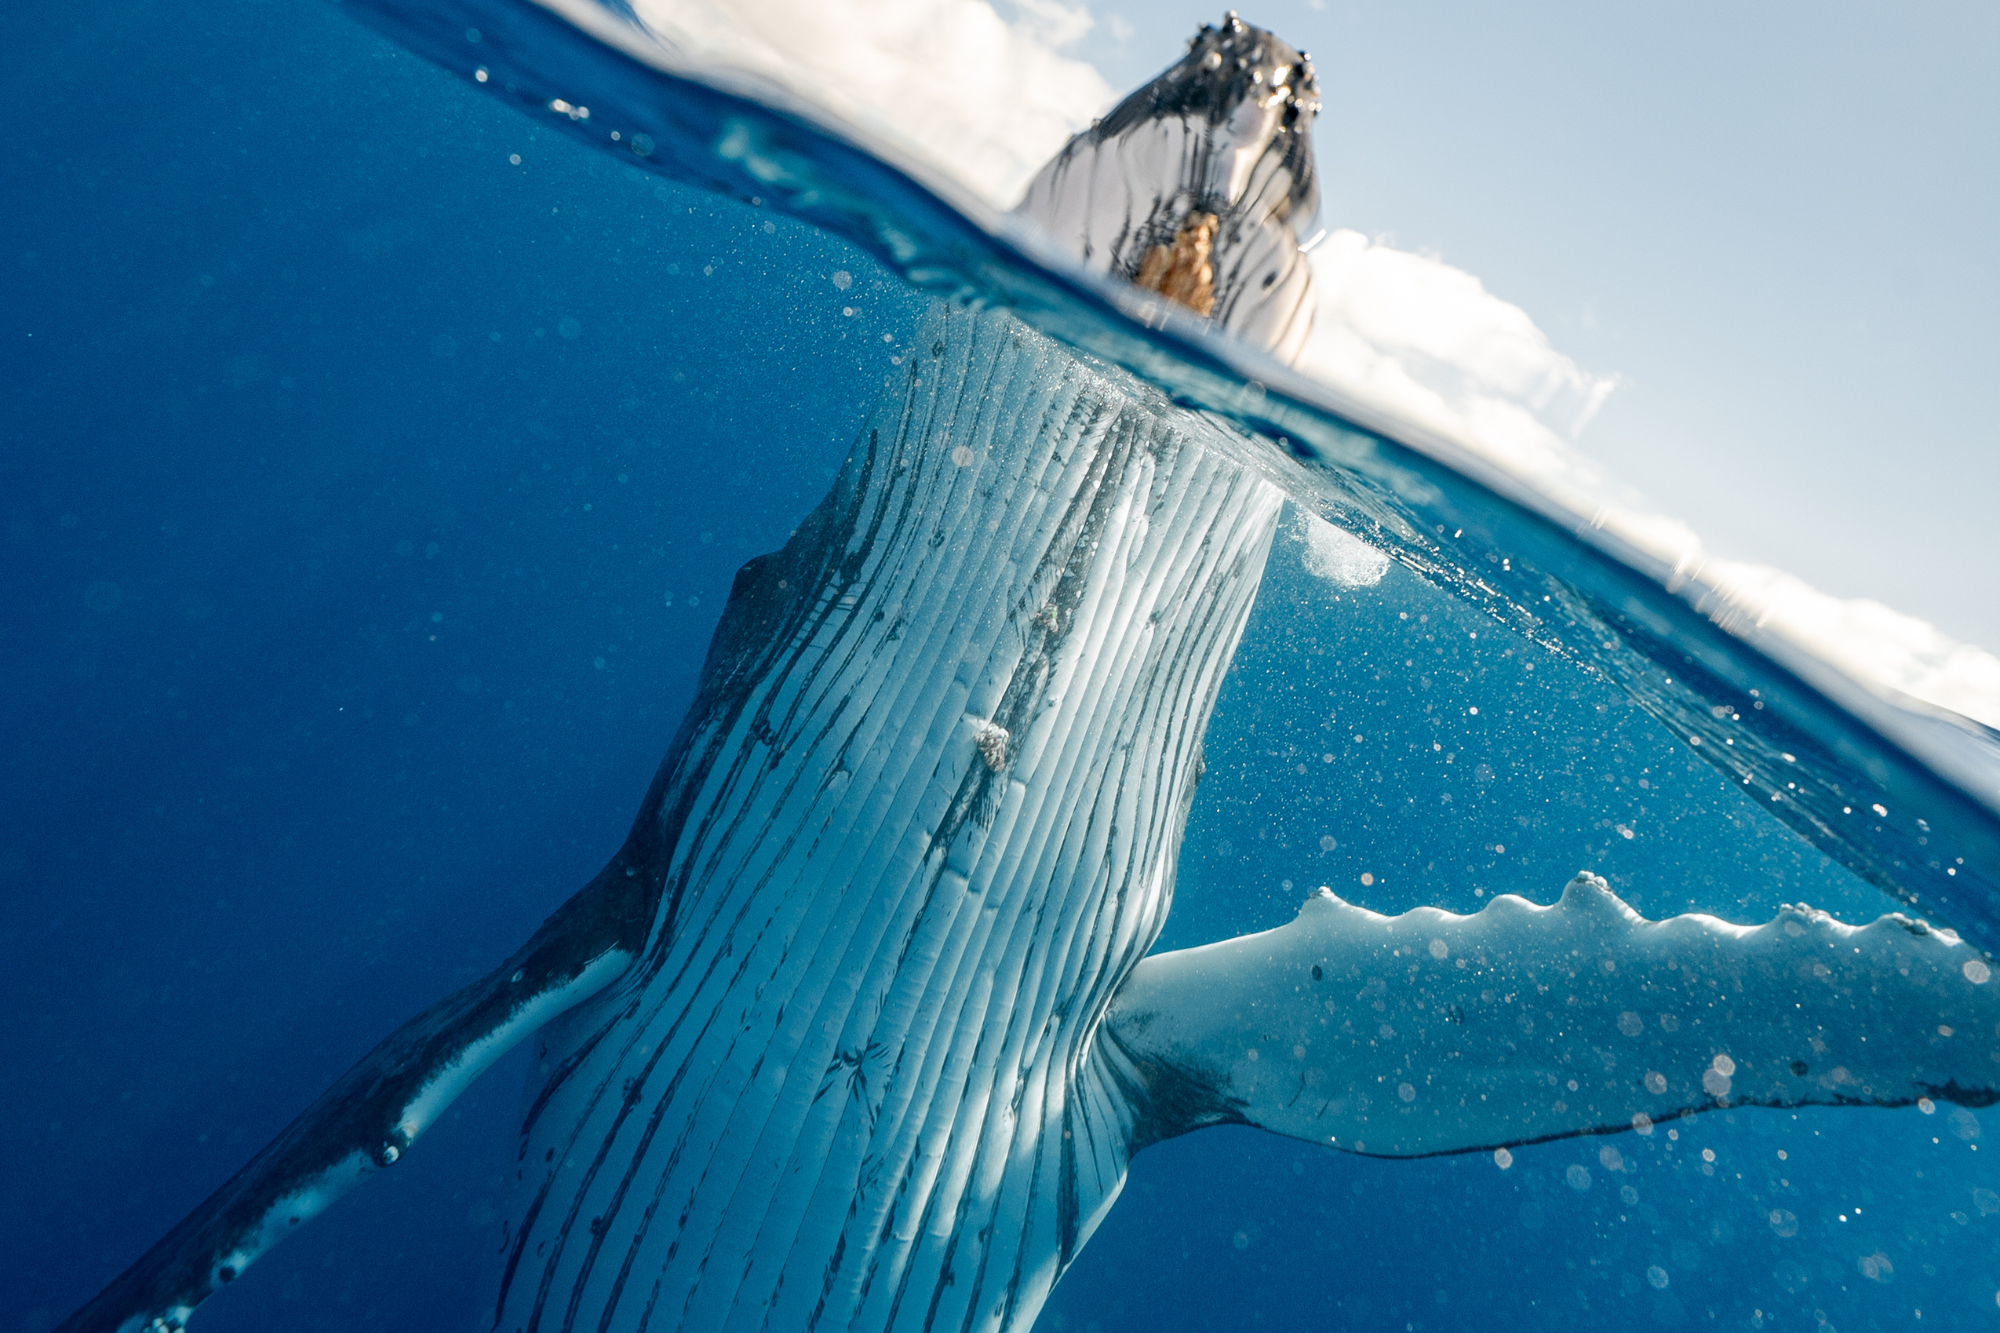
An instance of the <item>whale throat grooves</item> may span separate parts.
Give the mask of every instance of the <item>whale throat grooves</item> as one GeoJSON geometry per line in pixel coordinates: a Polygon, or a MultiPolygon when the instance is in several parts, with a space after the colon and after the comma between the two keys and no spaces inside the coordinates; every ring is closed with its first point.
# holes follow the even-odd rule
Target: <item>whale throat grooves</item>
{"type": "Polygon", "coordinates": [[[1131,1149],[1134,1104],[1093,1054],[1093,1035],[1114,991],[1154,941],[1169,906],[1176,851],[1200,768],[1200,739],[1260,580],[1282,497],[1220,429],[1121,374],[1082,361],[1005,314],[937,305],[829,493],[784,549],[744,567],[714,641],[699,693],[634,832],[660,849],[662,896],[653,936],[627,978],[543,1030],[494,1328],[1023,1328],[1118,1191],[1131,1149]]]}

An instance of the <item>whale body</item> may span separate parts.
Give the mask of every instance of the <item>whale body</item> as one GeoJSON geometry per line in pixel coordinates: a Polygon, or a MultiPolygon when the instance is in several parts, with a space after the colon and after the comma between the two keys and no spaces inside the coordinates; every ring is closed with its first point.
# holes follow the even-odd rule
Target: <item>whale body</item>
{"type": "MultiPolygon", "coordinates": [[[[1157,956],[1209,715],[1255,599],[1284,495],[1235,430],[996,311],[938,301],[827,495],[786,545],[740,571],[685,718],[618,854],[510,959],[395,1032],[63,1328],[170,1330],[348,1188],[398,1161],[472,1079],[522,1039],[536,1054],[489,1326],[503,1330],[1024,1329],[1114,1201],[1138,1150],[1210,1124],[1239,1123],[1350,1151],[1392,1156],[1488,1150],[1733,1105],[1989,1103],[2000,1093],[1984,1053],[1925,1034],[1997,1030],[2000,1001],[1982,959],[1953,935],[1896,915],[1857,930],[1801,906],[1756,929],[1696,916],[1647,923],[1586,874],[1547,909],[1505,895],[1471,918],[1425,909],[1386,919],[1319,892],[1280,930],[1157,956]]],[[[1032,185],[1022,210],[1082,256],[1282,355],[1304,338],[1312,294],[1295,235],[1316,199],[1307,130],[1318,99],[1309,60],[1235,16],[1197,35],[1186,57],[1064,150],[1032,185]]]]}

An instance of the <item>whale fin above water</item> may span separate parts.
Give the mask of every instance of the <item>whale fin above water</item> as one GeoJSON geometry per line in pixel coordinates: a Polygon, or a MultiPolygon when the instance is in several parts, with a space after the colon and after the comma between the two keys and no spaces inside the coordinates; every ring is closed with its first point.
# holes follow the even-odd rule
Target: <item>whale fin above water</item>
{"type": "Polygon", "coordinates": [[[1504,894],[1470,917],[1426,907],[1388,918],[1319,890],[1286,927],[1146,959],[1123,986],[1105,1020],[1105,1054],[1142,1106],[1140,1141],[1151,1142],[1207,1124],[1236,1122],[1369,1155],[1405,1157],[1489,1149],[1575,1135],[1650,1128],[1669,1116],[1739,1105],[1909,1105],[1929,1098],[1982,1106],[2000,1099],[2000,993],[1979,953],[1953,935],[1894,913],[1857,928],[1800,905],[1755,928],[1693,913],[1654,923],[1639,916],[1594,875],[1579,874],[1549,908],[1504,894]]]}

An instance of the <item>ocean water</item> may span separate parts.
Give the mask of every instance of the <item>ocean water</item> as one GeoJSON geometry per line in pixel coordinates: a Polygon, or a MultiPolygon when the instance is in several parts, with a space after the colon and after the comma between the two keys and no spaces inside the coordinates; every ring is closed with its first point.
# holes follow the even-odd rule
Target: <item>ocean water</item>
{"type": "MultiPolygon", "coordinates": [[[[1587,867],[1649,917],[1693,909],[1750,922],[1800,900],[1861,920],[1906,903],[1992,947],[2000,825],[1913,721],[1854,716],[1660,586],[1447,451],[1411,446],[1223,348],[1123,321],[1108,298],[848,144],[595,51],[526,9],[403,12],[222,2],[192,10],[149,2],[21,16],[5,61],[19,116],[8,156],[0,491],[7,524],[0,948],[0,1333],[44,1331],[141,1252],[392,1026],[509,953],[613,851],[682,711],[736,566],[781,542],[821,493],[935,291],[1014,301],[1030,318],[1270,437],[1298,497],[1208,737],[1208,761],[1163,949],[1281,925],[1316,884],[1385,912],[1428,903],[1468,912],[1499,891],[1546,901],[1587,867]],[[1318,573],[1306,508],[1322,512],[1394,556],[1373,583],[1318,573]],[[652,145],[643,159],[598,142],[616,108],[652,145]],[[465,12],[485,26],[486,89],[466,78],[465,12]],[[581,81],[595,124],[533,110],[581,81]],[[685,126],[741,124],[750,154],[685,126]]],[[[1948,1109],[1709,1113],[1665,1135],[1578,1139],[1520,1149],[1506,1173],[1485,1156],[1375,1161],[1240,1129],[1207,1130],[1142,1153],[1123,1197],[1041,1315],[1051,1330],[1577,1327],[1978,1328],[2000,1318],[2000,1170],[1990,1114],[1948,1109]]],[[[481,1328],[524,1069],[518,1055],[490,1071],[405,1161],[329,1212],[196,1316],[210,1330],[481,1328]]]]}

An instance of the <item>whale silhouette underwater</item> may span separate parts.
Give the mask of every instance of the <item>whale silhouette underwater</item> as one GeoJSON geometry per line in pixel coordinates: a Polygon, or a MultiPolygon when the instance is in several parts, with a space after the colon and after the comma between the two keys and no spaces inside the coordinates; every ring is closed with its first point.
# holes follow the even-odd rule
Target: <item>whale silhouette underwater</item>
{"type": "MultiPolygon", "coordinates": [[[[1136,1152],[1203,1127],[1234,1123],[1374,1157],[1491,1152],[1563,1136],[1652,1130],[1665,1119],[1731,1106],[1988,1104],[2000,1095],[1986,1052],[1926,1038],[1940,1028],[1995,1031],[2000,999],[1977,949],[1899,913],[1856,927],[1800,906],[1753,927],[1699,915],[1645,921],[1593,874],[1579,873],[1549,908],[1504,894],[1470,917],[1428,908],[1383,917],[1319,889],[1281,929],[1157,955],[1211,711],[1257,594],[1285,495],[1241,433],[999,311],[939,300],[832,487],[784,547],[742,567],[708,653],[697,694],[618,854],[509,959],[400,1027],[62,1328],[170,1330],[350,1187],[397,1162],[474,1078],[520,1041],[536,1047],[491,1325],[494,1329],[1025,1329],[1116,1198],[1136,1152]]],[[[1315,215],[1313,68],[1302,54],[1232,15],[1045,166],[1020,207],[1087,266],[1160,294],[1282,358],[1297,352],[1313,312],[1297,228],[1315,215]]]]}

